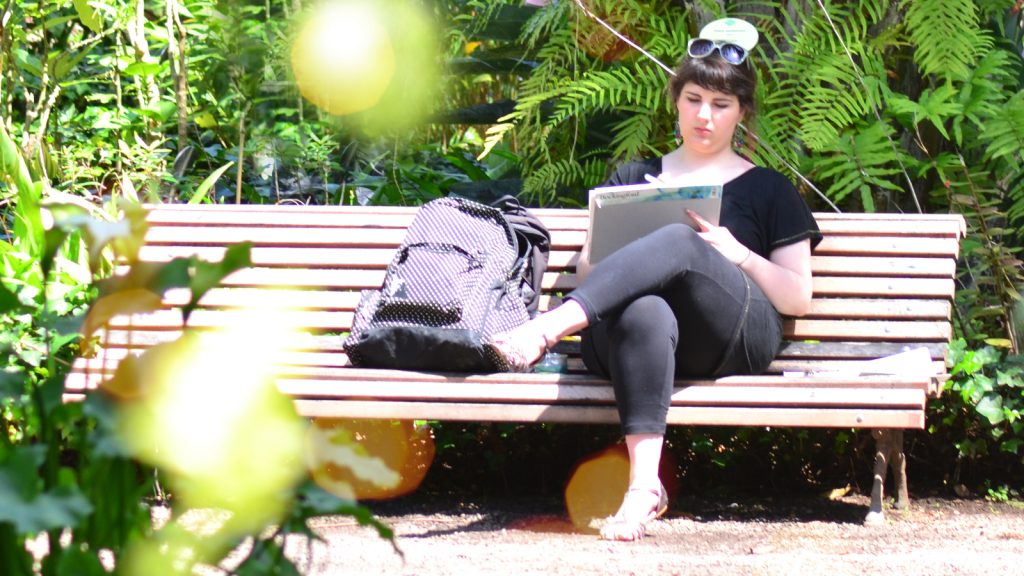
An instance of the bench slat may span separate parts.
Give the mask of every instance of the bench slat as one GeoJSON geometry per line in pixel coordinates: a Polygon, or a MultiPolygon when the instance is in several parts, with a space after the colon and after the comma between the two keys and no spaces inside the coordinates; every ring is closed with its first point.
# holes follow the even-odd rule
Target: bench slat
{"type": "MultiPolygon", "coordinates": [[[[365,246],[354,245],[318,247],[253,247],[251,257],[254,266],[298,268],[358,268],[381,269],[387,266],[395,254],[393,247],[373,247],[369,243],[365,246]]],[[[914,258],[839,256],[814,256],[811,261],[813,274],[845,276],[881,276],[950,278],[955,271],[955,262],[947,258],[914,258]]],[[[148,262],[167,262],[174,258],[196,256],[209,261],[218,261],[223,258],[225,249],[221,247],[193,246],[150,246],[142,247],[139,258],[148,262]]],[[[549,270],[574,272],[578,253],[574,250],[555,249],[549,254],[549,270]]]]}
{"type": "MultiPolygon", "coordinates": [[[[246,241],[252,242],[257,246],[321,246],[326,247],[342,245],[370,247],[397,247],[404,237],[405,229],[364,227],[358,228],[274,228],[188,227],[152,227],[145,236],[151,247],[163,245],[178,246],[187,238],[186,245],[197,246],[221,245],[246,241]]],[[[958,253],[958,239],[949,237],[852,235],[846,236],[826,235],[814,252],[819,255],[929,256],[943,257],[954,256],[958,253]]],[[[585,239],[585,233],[554,231],[551,236],[555,247],[578,249],[585,239]]]]}
{"type": "Polygon", "coordinates": [[[959,245],[957,240],[953,238],[892,237],[873,237],[867,236],[849,237],[825,236],[821,242],[815,249],[815,253],[819,255],[836,255],[840,254],[857,255],[894,256],[930,256],[945,257],[957,254],[959,245]]]}
{"type": "MultiPolygon", "coordinates": [[[[360,299],[360,293],[355,291],[268,289],[254,288],[219,288],[209,291],[200,301],[200,306],[208,308],[279,308],[318,309],[328,311],[354,311],[360,299]]],[[[864,319],[949,319],[952,306],[947,300],[835,298],[820,298],[812,301],[812,308],[805,318],[864,319]]],[[[186,289],[173,289],[165,295],[165,303],[169,306],[182,306],[190,300],[190,292],[186,289]]],[[[540,307],[548,310],[554,302],[552,296],[541,296],[540,307]]]]}
{"type": "MultiPolygon", "coordinates": [[[[948,321],[818,320],[802,319],[784,319],[784,329],[787,336],[797,340],[836,340],[851,339],[868,341],[947,341],[951,336],[948,321]]],[[[288,319],[295,326],[311,330],[343,332],[351,326],[353,312],[330,312],[299,310],[288,310],[288,319]]],[[[114,328],[128,328],[154,330],[179,330],[183,322],[179,310],[160,310],[149,314],[113,317],[109,325],[114,328]]],[[[215,310],[200,309],[193,312],[189,320],[189,326],[196,328],[218,328],[232,326],[241,318],[252,313],[247,310],[215,310]]]]}
{"type": "MultiPolygon", "coordinates": [[[[785,343],[778,357],[784,360],[806,360],[810,363],[817,361],[863,360],[882,357],[906,351],[912,348],[923,347],[927,349],[934,360],[941,360],[945,357],[946,345],[940,342],[924,342],[902,343],[892,342],[790,341],[785,343]]],[[[179,330],[144,331],[110,330],[103,332],[104,354],[114,356],[118,360],[124,356],[124,350],[134,350],[174,340],[180,336],[179,330]]],[[[317,335],[306,333],[301,334],[289,341],[290,349],[297,353],[330,355],[341,352],[342,337],[335,335],[317,335]]],[[[565,340],[556,345],[555,351],[573,356],[579,356],[579,341],[565,340]]],[[[327,365],[343,365],[335,362],[327,365]]]]}
{"type": "Polygon", "coordinates": [[[864,319],[930,319],[947,320],[951,317],[952,305],[948,300],[936,299],[892,299],[870,298],[816,298],[812,300],[811,309],[805,318],[864,319]]]}
{"type": "MultiPolygon", "coordinates": [[[[311,207],[253,206],[202,206],[162,205],[151,211],[148,221],[154,226],[169,225],[228,225],[354,227],[364,226],[369,216],[374,226],[404,228],[412,221],[416,207],[337,207],[315,206],[311,207]]],[[[963,220],[957,215],[846,214],[814,213],[824,234],[924,235],[956,237],[964,235],[963,220]]],[[[552,230],[586,230],[588,221],[587,210],[555,209],[531,209],[552,230]]]]}
{"type": "MultiPolygon", "coordinates": [[[[420,382],[381,380],[374,382],[296,380],[285,377],[277,379],[279,389],[286,394],[296,397],[341,398],[373,398],[395,400],[429,400],[486,402],[574,404],[589,403],[613,405],[615,400],[611,386],[576,385],[562,381],[555,383],[490,383],[483,385],[453,381],[432,383],[428,389],[420,382]]],[[[729,387],[689,386],[675,390],[671,401],[673,406],[723,406],[746,407],[771,406],[800,407],[880,407],[924,409],[925,391],[912,389],[776,387],[729,387]]]]}
{"type": "MultiPolygon", "coordinates": [[[[823,374],[835,379],[837,374],[856,373],[862,360],[804,360],[780,358],[773,361],[765,371],[765,374],[802,373],[814,376],[823,374]]],[[[293,368],[301,366],[310,367],[345,368],[349,367],[347,356],[342,352],[292,352],[282,354],[282,362],[293,368]]],[[[80,365],[80,370],[89,370],[96,373],[96,378],[104,377],[115,369],[118,363],[126,354],[126,349],[107,350],[102,358],[91,359],[80,365]]],[[[579,357],[573,357],[568,360],[568,369],[575,374],[586,374],[586,369],[579,357]]],[[[70,390],[76,386],[88,388],[99,383],[99,379],[89,378],[78,384],[67,383],[70,390]]],[[[943,360],[934,360],[931,367],[937,374],[944,372],[945,366],[943,360]]],[[[807,383],[780,383],[772,381],[779,386],[801,386],[807,383]]],[[[849,383],[833,383],[837,387],[854,385],[849,383]]],[[[883,387],[892,387],[891,382],[886,381],[883,387]]],[[[927,390],[932,395],[934,385],[927,390]]],[[[855,385],[864,386],[863,382],[858,381],[855,385]]]]}
{"type": "Polygon", "coordinates": [[[809,340],[840,339],[870,341],[948,341],[951,337],[951,328],[948,322],[942,321],[929,322],[849,320],[811,320],[799,318],[784,320],[784,332],[793,340],[809,340]]]}
{"type": "MultiPolygon", "coordinates": [[[[599,376],[587,373],[564,374],[532,373],[454,374],[350,367],[340,372],[332,359],[325,363],[316,362],[315,358],[308,357],[311,362],[280,367],[277,372],[283,376],[324,381],[360,382],[369,387],[379,382],[411,382],[424,391],[431,391],[436,384],[456,382],[486,387],[507,383],[546,385],[557,382],[598,387],[611,386],[607,380],[599,376]]],[[[678,387],[776,387],[891,388],[928,390],[932,379],[924,375],[863,375],[835,373],[821,376],[813,375],[799,376],[753,375],[728,376],[715,379],[687,379],[678,381],[678,387]]],[[[81,366],[97,376],[114,368],[123,355],[111,352],[110,363],[103,367],[99,358],[84,360],[81,366]]],[[[81,390],[95,387],[99,379],[69,379],[67,389],[81,390]]]]}
{"type": "Polygon", "coordinates": [[[884,257],[834,256],[812,256],[812,272],[816,274],[838,276],[898,276],[951,278],[955,272],[955,260],[948,258],[906,258],[884,257]]]}
{"type": "MultiPolygon", "coordinates": [[[[296,399],[297,410],[304,416],[311,417],[410,419],[504,422],[532,422],[614,424],[619,422],[616,409],[611,407],[580,406],[455,404],[420,402],[394,402],[314,400],[296,399]]],[[[917,410],[800,409],[794,408],[756,409],[705,407],[678,407],[669,410],[667,420],[669,425],[715,426],[780,426],[864,428],[924,428],[924,412],[917,410]]]]}
{"type": "MultiPolygon", "coordinates": [[[[174,225],[154,225],[147,230],[145,238],[148,245],[178,245],[182,239],[188,239],[188,244],[198,246],[218,246],[246,241],[258,246],[332,246],[336,245],[371,246],[398,246],[405,234],[405,227],[398,225],[401,220],[387,219],[367,225],[364,218],[349,217],[348,221],[332,223],[326,214],[316,222],[290,226],[285,222],[268,222],[256,225],[235,225],[229,222],[201,222],[189,221],[174,225]]],[[[930,253],[937,255],[946,254],[957,238],[950,230],[940,231],[937,226],[908,229],[907,225],[891,224],[884,227],[866,228],[845,222],[839,227],[822,226],[822,232],[828,242],[823,241],[815,251],[822,253],[845,253],[866,242],[873,247],[868,250],[910,254],[930,253]],[[905,247],[900,244],[909,241],[911,246],[905,247]]],[[[586,230],[573,226],[569,228],[549,227],[553,246],[579,250],[586,238],[586,230]]],[[[411,217],[403,219],[411,223],[411,217]]]]}
{"type": "MultiPolygon", "coordinates": [[[[223,284],[230,287],[263,286],[336,288],[357,290],[380,287],[384,277],[384,270],[345,269],[273,268],[261,268],[257,267],[239,270],[225,278],[223,284]]],[[[814,290],[817,297],[845,296],[858,297],[902,297],[951,298],[955,287],[953,281],[939,278],[860,278],[855,281],[842,277],[814,277],[814,290]]],[[[542,287],[546,292],[569,291],[576,287],[575,274],[563,274],[549,271],[543,276],[542,287]]]]}
{"type": "Polygon", "coordinates": [[[854,281],[842,277],[818,276],[813,278],[813,290],[816,297],[846,296],[869,297],[913,297],[946,298],[951,299],[955,290],[955,285],[953,279],[927,278],[858,278],[854,281]]]}

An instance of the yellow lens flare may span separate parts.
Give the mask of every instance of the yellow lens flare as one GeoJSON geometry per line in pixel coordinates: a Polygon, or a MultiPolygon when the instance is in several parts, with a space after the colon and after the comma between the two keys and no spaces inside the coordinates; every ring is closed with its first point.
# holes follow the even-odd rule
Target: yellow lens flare
{"type": "Polygon", "coordinates": [[[300,93],[315,106],[334,115],[345,115],[369,109],[378,103],[392,79],[395,71],[395,52],[390,34],[382,22],[386,15],[368,1],[336,0],[316,7],[302,24],[291,50],[291,65],[300,93]]]}
{"type": "Polygon", "coordinates": [[[589,533],[596,533],[605,519],[617,511],[629,482],[629,461],[625,446],[616,445],[584,459],[573,471],[565,490],[565,501],[570,520],[577,529],[589,533]]]}
{"type": "Polygon", "coordinates": [[[382,500],[399,497],[417,489],[427,474],[435,454],[435,447],[429,427],[417,425],[412,421],[317,419],[309,429],[306,458],[313,479],[325,490],[339,497],[358,500],[382,500]]]}
{"type": "Polygon", "coordinates": [[[236,526],[260,527],[276,519],[285,504],[279,496],[303,476],[302,449],[306,426],[296,413],[292,401],[277,390],[272,377],[283,343],[294,339],[288,328],[287,314],[260,310],[238,312],[229,328],[207,333],[186,332],[179,340],[150,348],[134,365],[130,376],[139,380],[134,386],[123,382],[121,388],[141,392],[135,400],[121,405],[119,428],[122,439],[144,459],[166,470],[173,489],[187,508],[220,508],[231,512],[236,526]]]}

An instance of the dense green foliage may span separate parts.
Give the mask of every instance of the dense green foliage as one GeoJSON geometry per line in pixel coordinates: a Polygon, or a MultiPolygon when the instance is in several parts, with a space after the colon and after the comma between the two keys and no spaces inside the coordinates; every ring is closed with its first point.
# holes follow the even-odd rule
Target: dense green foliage
{"type": "MultiPolygon", "coordinates": [[[[1013,0],[565,0],[534,8],[516,0],[410,0],[432,18],[445,70],[435,94],[409,104],[429,105],[429,116],[417,124],[374,129],[359,115],[335,118],[305,101],[295,84],[288,57],[296,29],[312,0],[75,0],[69,3],[10,0],[0,16],[0,321],[0,572],[61,574],[81,565],[99,573],[98,550],[109,547],[118,559],[132,541],[162,541],[149,522],[147,501],[158,491],[155,465],[115,440],[112,430],[115,408],[98,399],[81,404],[61,404],[60,391],[67,365],[84,348],[79,333],[91,304],[113,289],[96,281],[110,274],[112,254],[129,255],[141,235],[139,215],[129,207],[142,202],[350,203],[415,204],[456,191],[469,195],[518,190],[535,205],[578,206],[618,161],[666,152],[673,147],[673,108],[663,95],[669,73],[587,16],[581,4],[670,67],[702,24],[723,14],[749,19],[763,34],[751,60],[760,73],[759,108],[739,143],[754,161],[788,173],[817,210],[955,212],[968,219],[954,317],[957,336],[947,394],[931,407],[929,435],[916,440],[910,458],[948,486],[962,484],[1002,496],[1019,487],[1024,438],[1019,307],[1021,222],[1024,217],[1024,63],[1020,3],[1013,0]],[[40,569],[23,554],[25,540],[43,533],[54,552],[40,569]],[[75,546],[57,544],[66,526],[75,546]]],[[[690,461],[697,487],[703,470],[736,469],[754,452],[756,465],[803,475],[812,485],[821,474],[802,464],[817,453],[816,467],[865,456],[860,434],[687,429],[670,435],[677,459],[690,461]]],[[[510,435],[546,434],[552,445],[575,449],[589,444],[560,430],[502,428],[466,433],[457,425],[439,428],[439,458],[453,457],[470,442],[494,447],[487,469],[501,473],[509,446],[545,444],[507,440],[510,435]]],[[[302,530],[303,515],[342,509],[372,523],[366,512],[300,486],[281,530],[302,530]]],[[[272,538],[254,547],[250,571],[280,560],[272,538]]],[[[203,264],[177,263],[154,292],[196,280],[183,273],[203,264]]],[[[552,447],[538,456],[559,462],[552,447]]]]}
{"type": "MultiPolygon", "coordinates": [[[[755,162],[778,168],[800,184],[812,205],[822,210],[951,212],[964,214],[968,223],[954,320],[959,341],[950,358],[954,373],[949,395],[934,409],[932,433],[956,445],[956,468],[945,476],[959,482],[962,465],[984,455],[993,462],[1021,464],[1022,392],[1017,356],[1021,344],[1013,318],[1021,285],[1020,234],[1023,125],[1020,108],[1024,76],[1020,7],[1011,1],[863,0],[858,2],[706,1],[687,3],[594,0],[583,4],[671,68],[681,57],[687,40],[709,19],[728,14],[754,22],[762,36],[751,60],[760,75],[759,109],[740,138],[742,147],[755,162]]],[[[600,183],[615,162],[671,150],[674,111],[663,95],[667,72],[582,14],[578,2],[560,2],[530,15],[513,44],[534,69],[519,82],[514,109],[489,130],[485,146],[497,146],[514,138],[525,175],[524,192],[539,203],[580,203],[585,190],[600,183]]],[[[485,21],[522,9],[478,1],[479,18],[485,21]]]]}

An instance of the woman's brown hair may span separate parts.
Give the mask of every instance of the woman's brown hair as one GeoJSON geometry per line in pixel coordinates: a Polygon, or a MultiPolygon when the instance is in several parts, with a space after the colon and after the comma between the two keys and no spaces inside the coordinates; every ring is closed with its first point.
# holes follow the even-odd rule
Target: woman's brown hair
{"type": "Polygon", "coordinates": [[[669,92],[674,106],[686,84],[691,82],[707,89],[736,96],[747,119],[755,112],[755,94],[757,82],[756,73],[748,60],[738,65],[727,63],[717,52],[702,58],[686,57],[676,68],[674,77],[669,82],[669,92]]]}

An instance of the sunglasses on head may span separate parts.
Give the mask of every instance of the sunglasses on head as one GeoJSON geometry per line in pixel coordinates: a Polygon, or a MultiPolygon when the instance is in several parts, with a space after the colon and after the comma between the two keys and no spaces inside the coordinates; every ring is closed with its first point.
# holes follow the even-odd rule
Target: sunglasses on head
{"type": "Polygon", "coordinates": [[[722,58],[727,62],[733,65],[739,65],[743,63],[749,54],[747,50],[736,44],[728,42],[722,42],[701,38],[692,38],[688,44],[688,56],[696,58],[703,58],[709,56],[716,50],[718,50],[722,58]]]}

